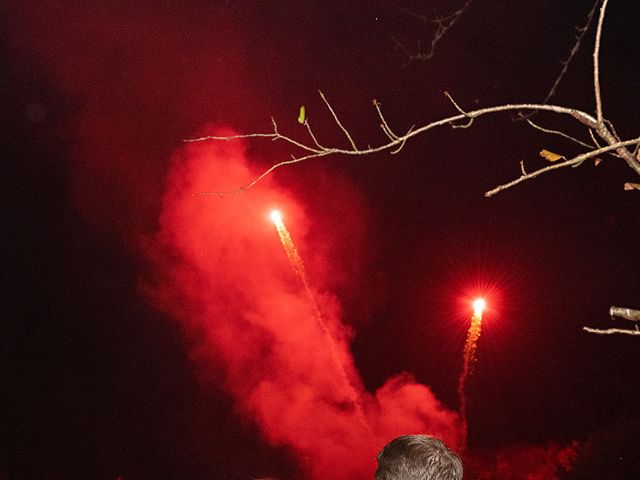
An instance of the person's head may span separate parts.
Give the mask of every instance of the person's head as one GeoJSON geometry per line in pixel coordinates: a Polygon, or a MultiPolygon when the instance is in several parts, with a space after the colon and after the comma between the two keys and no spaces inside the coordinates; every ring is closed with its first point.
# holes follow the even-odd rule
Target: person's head
{"type": "Polygon", "coordinates": [[[433,437],[422,435],[405,435],[396,438],[387,444],[379,453],[377,457],[378,465],[375,476],[375,480],[458,480],[462,479],[463,471],[462,463],[459,457],[445,446],[443,442],[433,437]]]}

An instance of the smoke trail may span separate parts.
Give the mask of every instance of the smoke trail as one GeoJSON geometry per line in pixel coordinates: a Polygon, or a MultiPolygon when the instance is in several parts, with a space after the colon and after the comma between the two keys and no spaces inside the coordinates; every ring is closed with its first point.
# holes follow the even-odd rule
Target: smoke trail
{"type": "Polygon", "coordinates": [[[475,308],[467,334],[463,355],[463,366],[461,374],[459,378],[458,387],[458,391],[460,407],[460,414],[463,425],[463,445],[466,447],[468,431],[467,412],[467,407],[466,386],[468,379],[472,372],[473,366],[476,359],[477,342],[481,334],[482,320],[482,308],[475,308]]]}
{"type": "Polygon", "coordinates": [[[279,216],[276,217],[273,211],[272,217],[285,252],[295,273],[305,288],[311,299],[313,299],[305,269],[304,264],[294,244],[289,232],[284,223],[279,216]]]}
{"type": "Polygon", "coordinates": [[[332,358],[350,394],[349,400],[357,411],[359,418],[364,426],[370,430],[369,426],[364,415],[361,397],[355,387],[350,380],[343,364],[339,358],[335,341],[321,313],[309,283],[304,264],[297,250],[289,232],[278,211],[274,211],[271,216],[275,225],[284,249],[294,272],[299,279],[314,307],[316,319],[325,336],[328,345],[330,349],[332,358]]]}

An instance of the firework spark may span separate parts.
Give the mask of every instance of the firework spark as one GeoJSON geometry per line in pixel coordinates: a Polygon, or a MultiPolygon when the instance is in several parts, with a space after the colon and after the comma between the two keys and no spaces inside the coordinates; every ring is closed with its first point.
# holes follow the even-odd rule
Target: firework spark
{"type": "Polygon", "coordinates": [[[270,215],[271,220],[275,225],[284,249],[294,272],[302,284],[313,306],[315,317],[326,339],[330,349],[332,358],[341,374],[350,394],[349,402],[354,406],[362,423],[371,431],[370,427],[366,419],[363,410],[361,396],[351,381],[338,354],[336,343],[326,322],[321,313],[314,295],[309,283],[304,264],[282,219],[282,216],[279,210],[273,210],[270,215]]]}
{"type": "Polygon", "coordinates": [[[463,424],[463,444],[466,448],[467,435],[468,433],[467,412],[467,405],[466,386],[469,376],[471,375],[476,358],[477,342],[481,334],[482,324],[482,313],[486,306],[485,299],[479,298],[473,302],[473,308],[474,312],[471,318],[471,323],[467,333],[463,356],[463,368],[459,379],[458,390],[460,405],[460,414],[463,424]]]}
{"type": "Polygon", "coordinates": [[[310,298],[313,302],[319,317],[319,312],[313,295],[310,288],[303,262],[282,219],[282,216],[279,210],[273,210],[270,215],[272,221],[275,225],[285,252],[296,275],[300,280],[310,298]]]}

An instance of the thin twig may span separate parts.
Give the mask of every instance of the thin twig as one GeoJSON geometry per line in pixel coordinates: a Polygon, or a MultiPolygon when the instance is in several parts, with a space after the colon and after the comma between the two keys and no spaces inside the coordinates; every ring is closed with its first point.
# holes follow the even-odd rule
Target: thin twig
{"type": "Polygon", "coordinates": [[[354,151],[358,150],[358,149],[355,143],[347,129],[343,126],[331,105],[327,100],[321,90],[319,93],[322,99],[331,113],[335,121],[344,133],[349,141],[354,151]]]}
{"type": "Polygon", "coordinates": [[[307,130],[315,145],[321,150],[326,150],[328,149],[320,144],[312,131],[310,124],[307,119],[305,119],[304,124],[307,129],[307,130]]]}
{"type": "Polygon", "coordinates": [[[411,133],[411,132],[415,126],[411,126],[404,138],[398,147],[390,152],[392,154],[396,154],[400,152],[405,145],[408,137],[408,134],[411,133]]]}
{"type": "Polygon", "coordinates": [[[587,148],[593,148],[593,145],[588,144],[565,133],[561,131],[548,129],[540,126],[536,124],[528,118],[524,120],[532,126],[532,127],[545,133],[558,135],[570,140],[578,144],[587,148]]]}
{"type": "Polygon", "coordinates": [[[312,158],[317,158],[334,153],[330,148],[325,152],[319,151],[319,152],[301,157],[295,157],[290,160],[280,162],[271,166],[270,168],[266,170],[247,185],[236,190],[224,191],[205,191],[194,193],[193,196],[208,195],[215,195],[222,196],[241,193],[251,188],[275,170],[282,167],[306,161],[312,158]]]}
{"type": "Polygon", "coordinates": [[[604,121],[608,129],[610,130],[614,137],[615,138],[619,141],[620,139],[619,135],[618,135],[614,126],[612,122],[607,119],[604,119],[604,121]]]}
{"type": "Polygon", "coordinates": [[[593,74],[594,76],[594,89],[596,105],[596,118],[598,127],[602,125],[603,121],[602,104],[600,83],[599,60],[599,54],[604,18],[608,2],[608,0],[603,0],[598,21],[596,32],[595,44],[593,56],[594,70],[593,74]]]}
{"type": "Polygon", "coordinates": [[[252,134],[242,134],[226,136],[206,136],[194,138],[186,139],[181,140],[185,143],[192,143],[205,141],[209,140],[222,141],[229,141],[238,139],[255,138],[263,137],[268,138],[272,138],[276,136],[274,133],[256,133],[252,134]]]}
{"type": "Polygon", "coordinates": [[[381,110],[381,103],[374,99],[373,102],[374,107],[375,107],[382,124],[380,125],[385,134],[392,140],[397,140],[399,137],[392,131],[387,122],[381,110]]]}
{"type": "Polygon", "coordinates": [[[261,138],[270,138],[274,141],[281,139],[301,149],[315,153],[319,150],[308,146],[289,137],[280,134],[277,127],[276,121],[272,118],[273,133],[264,133],[242,134],[227,136],[207,136],[191,139],[183,139],[183,143],[189,143],[200,142],[210,140],[223,141],[227,141],[240,139],[261,138]]]}
{"type": "Polygon", "coordinates": [[[599,148],[602,147],[595,136],[593,129],[588,129],[589,133],[595,145],[599,148]]]}
{"type": "Polygon", "coordinates": [[[470,117],[469,116],[456,102],[452,97],[446,90],[444,94],[459,112],[470,119],[468,121],[466,124],[460,124],[452,125],[453,128],[467,128],[471,126],[473,122],[474,118],[470,117]]]}

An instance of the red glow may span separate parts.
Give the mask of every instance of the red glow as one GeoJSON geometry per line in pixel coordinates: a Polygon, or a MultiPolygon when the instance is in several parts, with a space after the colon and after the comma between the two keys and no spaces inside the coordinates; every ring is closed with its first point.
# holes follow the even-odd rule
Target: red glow
{"type": "MultiPolygon", "coordinates": [[[[472,314],[482,316],[489,313],[491,322],[495,324],[495,320],[501,318],[505,306],[504,303],[505,297],[504,284],[500,282],[484,279],[481,281],[477,281],[466,288],[462,287],[463,294],[457,298],[457,302],[456,317],[467,323],[469,316],[469,310],[471,306],[472,314]]],[[[461,288],[458,284],[457,288],[461,288]]]]}
{"type": "MultiPolygon", "coordinates": [[[[296,229],[291,232],[301,253],[326,250],[332,234],[345,241],[345,233],[359,220],[346,215],[334,219],[331,230],[319,237],[311,248],[297,232],[308,224],[300,206],[265,179],[249,193],[226,198],[192,197],[188,193],[244,183],[256,174],[247,167],[239,146],[227,143],[191,144],[178,154],[165,197],[161,220],[162,230],[156,239],[154,261],[158,273],[153,292],[155,302],[178,319],[202,341],[192,351],[203,382],[214,376],[208,372],[224,368],[226,389],[235,400],[238,411],[256,423],[269,443],[291,447],[309,478],[354,479],[373,478],[376,453],[390,438],[408,432],[428,432],[439,435],[451,446],[460,446],[462,437],[458,414],[446,408],[427,387],[416,383],[408,376],[391,377],[375,394],[364,391],[348,345],[349,334],[339,317],[337,301],[329,292],[317,296],[317,308],[299,283],[291,281],[292,272],[275,231],[263,228],[256,219],[264,216],[265,205],[276,203],[286,211],[296,229]],[[354,388],[360,397],[361,409],[355,408],[352,400],[354,388]],[[318,309],[327,328],[322,329],[316,317],[318,309]],[[327,330],[333,338],[333,347],[328,343],[327,330]]],[[[310,275],[310,286],[330,284],[319,273],[331,274],[335,269],[327,268],[310,275]]],[[[271,220],[280,218],[272,212],[271,220]]]]}

